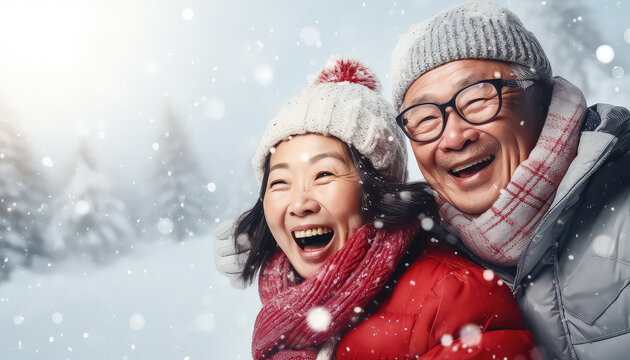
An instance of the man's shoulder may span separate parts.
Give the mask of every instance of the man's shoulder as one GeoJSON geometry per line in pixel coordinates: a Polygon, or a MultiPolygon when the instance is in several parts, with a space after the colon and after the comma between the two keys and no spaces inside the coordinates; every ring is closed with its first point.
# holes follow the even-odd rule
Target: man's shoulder
{"type": "Polygon", "coordinates": [[[582,130],[577,154],[559,186],[556,196],[557,200],[564,198],[567,194],[571,193],[575,196],[580,197],[584,194],[593,191],[592,186],[578,187],[579,191],[570,191],[580,184],[586,184],[586,179],[592,184],[594,178],[609,177],[611,173],[619,173],[630,168],[630,119],[630,111],[624,107],[607,104],[597,104],[588,108],[582,126],[582,130]]]}
{"type": "MultiPolygon", "coordinates": [[[[614,143],[601,166],[592,175],[590,181],[590,185],[585,188],[583,192],[594,194],[601,188],[610,190],[613,189],[619,190],[630,186],[630,179],[628,175],[630,167],[630,111],[625,107],[602,103],[598,103],[589,107],[582,128],[582,134],[581,143],[588,139],[588,132],[601,133],[614,137],[614,143]]],[[[592,146],[591,141],[585,141],[588,143],[583,146],[592,146]]],[[[589,136],[588,140],[593,139],[589,136]]]]}
{"type": "Polygon", "coordinates": [[[630,112],[627,108],[610,104],[603,103],[599,103],[589,107],[582,127],[582,131],[591,131],[604,132],[615,136],[621,139],[630,139],[630,112]]]}

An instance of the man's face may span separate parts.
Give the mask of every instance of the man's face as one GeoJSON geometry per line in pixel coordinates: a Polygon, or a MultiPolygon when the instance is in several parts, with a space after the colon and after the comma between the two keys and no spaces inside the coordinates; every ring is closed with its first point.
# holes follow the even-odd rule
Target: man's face
{"type": "MultiPolygon", "coordinates": [[[[446,127],[440,138],[428,143],[410,142],[419,167],[427,182],[447,201],[464,213],[477,216],[490,208],[510,181],[512,175],[521,162],[527,159],[536,142],[544,120],[535,118],[530,104],[522,89],[505,87],[502,90],[503,103],[499,113],[492,121],[479,125],[472,125],[461,119],[451,107],[446,109],[446,127]]],[[[510,66],[500,62],[484,60],[458,60],[440,66],[420,76],[409,88],[404,99],[404,108],[422,102],[430,102],[443,103],[449,100],[458,90],[467,85],[482,80],[498,78],[507,79],[514,79],[510,66]]]]}

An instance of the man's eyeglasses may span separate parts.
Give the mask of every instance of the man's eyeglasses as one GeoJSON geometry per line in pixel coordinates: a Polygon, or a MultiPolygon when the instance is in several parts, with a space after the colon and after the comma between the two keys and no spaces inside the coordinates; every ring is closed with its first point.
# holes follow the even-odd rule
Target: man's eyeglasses
{"type": "Polygon", "coordinates": [[[450,100],[444,103],[426,102],[413,105],[407,108],[395,118],[398,124],[409,138],[416,142],[428,142],[438,139],[442,134],[446,125],[446,108],[451,107],[465,121],[474,125],[484,124],[490,121],[500,112],[502,104],[502,87],[520,87],[524,89],[534,84],[543,83],[538,80],[520,80],[490,79],[476,82],[466,86],[456,92],[450,100]]]}

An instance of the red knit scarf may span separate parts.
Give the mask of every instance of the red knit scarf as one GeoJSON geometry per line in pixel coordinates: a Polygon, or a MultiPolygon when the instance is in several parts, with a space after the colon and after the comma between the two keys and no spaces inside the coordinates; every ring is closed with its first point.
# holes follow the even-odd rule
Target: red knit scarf
{"type": "Polygon", "coordinates": [[[512,176],[511,181],[490,209],[475,218],[463,213],[439,197],[440,214],[449,230],[459,235],[466,247],[481,258],[493,264],[504,266],[514,266],[530,242],[536,227],[553,202],[557,188],[575,156],[579,139],[579,132],[586,109],[585,98],[579,89],[565,80],[558,77],[554,82],[552,97],[545,123],[537,143],[527,159],[519,165],[512,176]]]}
{"type": "Polygon", "coordinates": [[[419,227],[416,221],[411,226],[395,229],[375,229],[372,223],[366,224],[350,237],[345,245],[324,262],[313,276],[297,285],[290,262],[283,252],[279,251],[266,263],[261,271],[259,281],[259,292],[263,307],[256,319],[253,336],[252,353],[254,359],[315,359],[319,348],[332,337],[345,331],[357,315],[375,296],[382,288],[402,258],[419,227]],[[325,325],[311,328],[307,317],[325,325]],[[329,314],[330,322],[325,321],[329,314]]]}

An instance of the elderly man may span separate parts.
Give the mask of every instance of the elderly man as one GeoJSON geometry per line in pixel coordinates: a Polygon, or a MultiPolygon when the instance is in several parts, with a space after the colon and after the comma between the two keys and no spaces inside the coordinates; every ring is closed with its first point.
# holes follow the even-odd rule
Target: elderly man
{"type": "Polygon", "coordinates": [[[538,41],[509,10],[487,3],[464,3],[450,8],[411,28],[399,41],[392,56],[393,102],[400,112],[396,120],[409,139],[419,167],[426,180],[436,191],[441,215],[447,228],[459,236],[464,250],[486,267],[492,269],[511,287],[544,359],[627,359],[630,346],[630,220],[630,113],[624,108],[601,104],[587,108],[581,91],[563,78],[553,78],[550,64],[538,41]]]}

